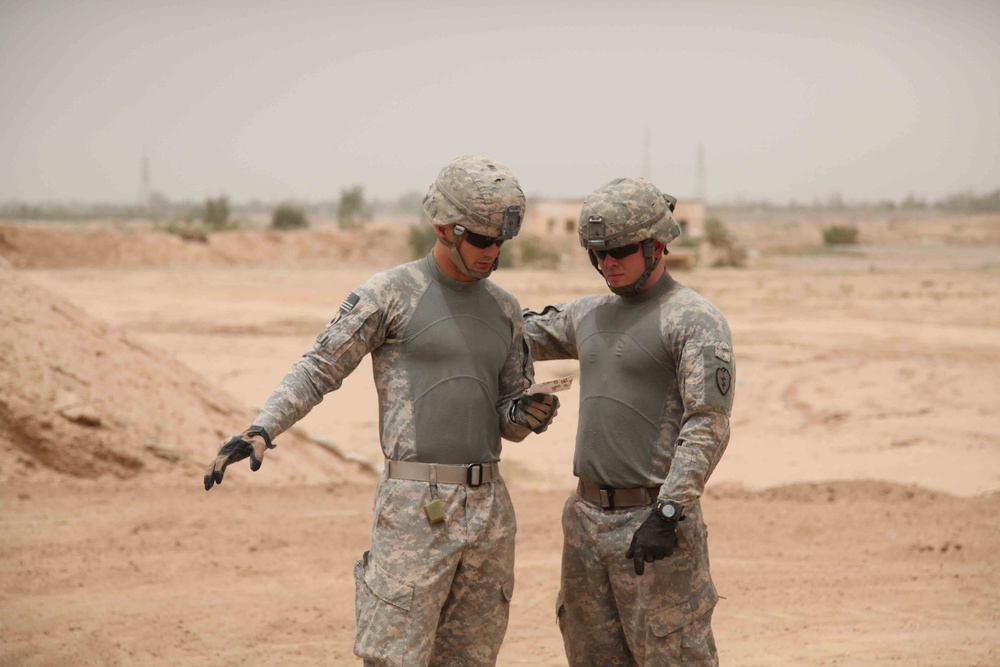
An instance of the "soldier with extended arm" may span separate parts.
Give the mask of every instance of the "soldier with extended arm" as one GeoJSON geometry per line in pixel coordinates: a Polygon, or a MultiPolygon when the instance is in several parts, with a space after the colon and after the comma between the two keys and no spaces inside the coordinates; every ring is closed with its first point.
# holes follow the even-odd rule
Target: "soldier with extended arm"
{"type": "Polygon", "coordinates": [[[667,245],[680,234],[672,215],[675,200],[642,179],[618,179],[593,192],[583,203],[579,229],[580,241],[613,294],[587,297],[524,314],[526,329],[534,360],[578,358],[580,365],[580,408],[574,465],[579,487],[565,505],[563,515],[564,547],[557,613],[570,666],[717,665],[718,659],[711,628],[712,611],[718,599],[709,571],[706,530],[699,500],[705,484],[727,447],[735,370],[730,330],[724,316],[702,296],[675,281],[662,265],[667,245]]]}
{"type": "Polygon", "coordinates": [[[553,395],[523,395],[534,379],[518,301],[487,278],[497,266],[501,245],[518,233],[526,200],[514,175],[505,166],[482,157],[461,157],[444,167],[423,201],[424,218],[436,227],[437,243],[429,256],[375,275],[348,295],[313,347],[291,369],[265,403],[253,427],[225,442],[205,477],[205,489],[222,482],[227,464],[250,456],[252,469],[258,469],[271,440],[300,420],[370,354],[380,407],[380,436],[386,470],[376,492],[371,547],[355,565],[357,630],[354,653],[373,665],[441,665],[494,665],[506,628],[514,581],[515,514],[498,466],[503,438],[516,442],[545,430],[557,411],[558,401],[553,395]]]}

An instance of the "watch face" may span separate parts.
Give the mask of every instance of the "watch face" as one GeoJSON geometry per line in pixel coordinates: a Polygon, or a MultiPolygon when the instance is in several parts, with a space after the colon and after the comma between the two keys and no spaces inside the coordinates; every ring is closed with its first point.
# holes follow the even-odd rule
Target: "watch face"
{"type": "Polygon", "coordinates": [[[676,509],[674,505],[668,503],[664,503],[661,507],[661,513],[664,517],[669,519],[674,517],[676,513],[676,509]]]}

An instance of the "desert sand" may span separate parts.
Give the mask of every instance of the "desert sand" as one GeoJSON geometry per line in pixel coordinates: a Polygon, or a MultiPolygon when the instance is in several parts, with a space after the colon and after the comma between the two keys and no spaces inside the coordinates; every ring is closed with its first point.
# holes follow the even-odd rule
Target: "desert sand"
{"type": "MultiPolygon", "coordinates": [[[[206,494],[201,478],[222,437],[242,431],[290,364],[311,345],[346,293],[373,272],[408,259],[404,232],[384,225],[355,235],[326,228],[284,234],[254,230],[212,235],[207,244],[189,243],[142,225],[0,225],[0,665],[354,665],[353,563],[368,545],[373,493],[380,464],[374,387],[367,361],[271,451],[259,473],[242,464],[228,471],[223,485],[206,494]]],[[[834,252],[821,249],[821,220],[787,217],[726,221],[752,258],[745,269],[698,267],[673,274],[714,302],[730,319],[737,356],[737,390],[730,447],[708,485],[704,502],[714,577],[721,596],[713,625],[723,665],[1000,665],[1000,320],[1000,217],[872,217],[858,221],[862,244],[834,252]]],[[[559,515],[575,481],[570,472],[579,393],[572,389],[548,433],[504,446],[503,470],[518,512],[517,584],[499,665],[566,665],[554,615],[561,545],[559,515]]],[[[529,308],[604,290],[598,275],[569,244],[561,269],[503,268],[494,277],[529,308]]],[[[539,380],[576,372],[575,362],[543,362],[535,367],[539,380]]]]}

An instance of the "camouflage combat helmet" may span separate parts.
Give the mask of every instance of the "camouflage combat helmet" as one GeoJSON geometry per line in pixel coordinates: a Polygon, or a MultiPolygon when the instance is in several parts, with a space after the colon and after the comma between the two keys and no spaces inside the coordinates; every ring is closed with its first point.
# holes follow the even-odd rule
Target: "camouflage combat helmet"
{"type": "Polygon", "coordinates": [[[506,166],[482,156],[462,156],[454,160],[443,168],[423,199],[422,205],[425,218],[434,225],[456,225],[457,244],[448,245],[453,260],[462,272],[473,278],[486,278],[490,274],[468,270],[457,251],[466,231],[495,238],[503,241],[511,239],[519,232],[525,209],[526,199],[516,177],[506,166]]]}
{"type": "Polygon", "coordinates": [[[680,235],[680,229],[672,214],[676,204],[676,198],[661,192],[656,186],[640,178],[619,178],[597,189],[584,200],[581,211],[578,233],[581,246],[586,249],[595,268],[600,270],[594,250],[608,250],[635,244],[640,244],[646,263],[646,270],[636,282],[625,288],[610,287],[615,293],[628,296],[640,293],[659,262],[654,259],[654,241],[668,244],[680,235]]]}
{"type": "Polygon", "coordinates": [[[586,249],[609,249],[653,239],[668,244],[680,235],[680,229],[672,215],[677,199],[665,194],[649,182],[638,178],[619,178],[596,190],[583,201],[578,231],[581,244],[586,249]]]}

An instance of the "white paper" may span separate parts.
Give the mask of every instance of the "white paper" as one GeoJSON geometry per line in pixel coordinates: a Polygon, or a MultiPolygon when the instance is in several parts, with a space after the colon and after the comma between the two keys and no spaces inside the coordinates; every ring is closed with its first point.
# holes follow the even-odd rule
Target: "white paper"
{"type": "Polygon", "coordinates": [[[538,393],[546,394],[563,391],[571,388],[574,379],[573,375],[533,384],[527,389],[526,393],[530,395],[538,393]]]}

